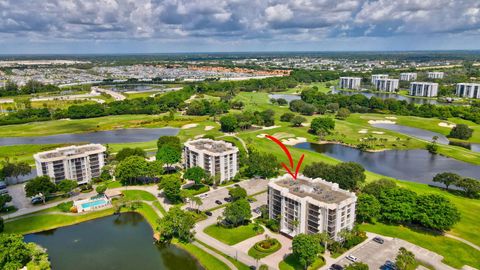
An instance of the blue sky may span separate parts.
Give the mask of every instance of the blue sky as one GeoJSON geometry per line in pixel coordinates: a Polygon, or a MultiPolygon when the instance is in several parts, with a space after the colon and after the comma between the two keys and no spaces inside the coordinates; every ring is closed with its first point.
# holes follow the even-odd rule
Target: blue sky
{"type": "Polygon", "coordinates": [[[322,51],[407,50],[425,50],[480,49],[480,0],[239,0],[27,0],[0,0],[0,54],[47,53],[136,53],[240,51],[322,51]]]}

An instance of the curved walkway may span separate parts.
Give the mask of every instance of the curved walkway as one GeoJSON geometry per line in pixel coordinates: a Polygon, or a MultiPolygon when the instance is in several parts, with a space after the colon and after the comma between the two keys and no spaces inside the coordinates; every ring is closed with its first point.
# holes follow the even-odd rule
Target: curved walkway
{"type": "Polygon", "coordinates": [[[215,257],[227,265],[230,269],[234,270],[238,270],[238,268],[236,266],[223,256],[219,254],[207,247],[196,241],[195,240],[192,244],[200,248],[204,251],[215,257]]]}
{"type": "Polygon", "coordinates": [[[459,237],[449,234],[444,234],[444,236],[460,241],[480,251],[480,246],[477,245],[469,241],[459,237]]]}

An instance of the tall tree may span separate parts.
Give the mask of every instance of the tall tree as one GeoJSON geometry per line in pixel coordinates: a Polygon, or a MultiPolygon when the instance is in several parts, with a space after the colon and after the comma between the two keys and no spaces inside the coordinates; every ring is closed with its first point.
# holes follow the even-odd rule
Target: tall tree
{"type": "Polygon", "coordinates": [[[160,233],[162,243],[163,242],[167,242],[176,237],[181,241],[188,242],[192,239],[193,235],[192,229],[193,229],[195,224],[195,220],[191,213],[183,210],[176,206],[171,208],[164,217],[159,220],[159,224],[158,228],[160,233]]]}
{"type": "Polygon", "coordinates": [[[162,185],[164,194],[167,199],[172,203],[177,203],[181,201],[181,184],[180,179],[174,177],[171,177],[163,179],[161,185],[162,185]]]}
{"type": "Polygon", "coordinates": [[[126,158],[118,164],[115,171],[115,175],[118,180],[125,184],[130,184],[134,183],[141,177],[145,176],[148,171],[148,166],[147,162],[144,158],[137,156],[131,156],[126,158]]]}
{"type": "Polygon", "coordinates": [[[315,235],[299,234],[293,238],[292,243],[292,249],[293,253],[298,259],[301,265],[306,269],[310,264],[314,262],[318,255],[321,251],[320,243],[315,235]]]}
{"type": "Polygon", "coordinates": [[[403,188],[396,188],[383,191],[378,199],[380,203],[381,207],[381,217],[384,221],[394,223],[406,223],[410,222],[413,218],[416,211],[416,201],[417,197],[416,193],[410,190],[403,188]]]}
{"type": "Polygon", "coordinates": [[[165,145],[160,148],[159,148],[157,152],[156,157],[157,160],[162,162],[168,166],[169,167],[173,164],[174,164],[180,161],[181,157],[181,149],[178,148],[170,145],[165,145]]]}
{"type": "Polygon", "coordinates": [[[146,156],[146,155],[145,151],[141,148],[137,147],[138,148],[124,148],[119,151],[115,156],[115,159],[120,162],[121,161],[130,156],[137,156],[145,158],[146,156]]]}
{"type": "Polygon", "coordinates": [[[451,229],[460,219],[460,214],[458,210],[455,205],[446,198],[440,195],[434,194],[427,194],[418,196],[416,206],[416,212],[414,220],[418,222],[425,227],[442,231],[446,231],[451,229]]]}
{"type": "Polygon", "coordinates": [[[480,181],[475,179],[469,178],[462,178],[462,179],[456,182],[455,185],[463,190],[467,196],[472,197],[477,197],[479,196],[480,188],[480,181]]]}
{"type": "Polygon", "coordinates": [[[57,190],[56,186],[51,180],[48,176],[39,176],[29,180],[25,186],[25,190],[26,194],[27,197],[31,197],[39,195],[42,199],[43,203],[45,203],[46,199],[46,197],[57,190]]]}
{"type": "Polygon", "coordinates": [[[363,194],[358,195],[358,198],[356,206],[356,217],[357,221],[361,223],[364,222],[371,222],[376,218],[379,216],[381,207],[379,202],[378,201],[373,195],[367,194],[361,193],[363,194]]]}
{"type": "Polygon", "coordinates": [[[226,206],[224,211],[223,214],[225,221],[233,225],[234,226],[238,226],[245,223],[247,221],[252,217],[250,205],[247,200],[244,199],[240,199],[231,203],[226,206]]]}
{"type": "Polygon", "coordinates": [[[371,182],[367,184],[362,188],[362,192],[375,196],[377,198],[379,198],[381,193],[385,190],[395,188],[397,187],[396,183],[392,180],[384,178],[371,182]]]}
{"type": "Polygon", "coordinates": [[[66,179],[61,181],[57,184],[57,189],[62,192],[68,195],[70,195],[73,190],[78,187],[78,182],[74,180],[70,180],[66,179]]]}
{"type": "Polygon", "coordinates": [[[447,172],[443,172],[445,173],[440,173],[435,175],[432,181],[434,182],[441,183],[445,185],[447,190],[448,190],[450,185],[456,185],[454,184],[461,180],[462,177],[460,175],[453,173],[447,172]]]}
{"type": "Polygon", "coordinates": [[[264,178],[268,178],[275,177],[278,173],[280,166],[277,160],[276,156],[270,153],[263,153],[259,152],[254,149],[250,149],[250,153],[247,160],[245,174],[250,177],[259,176],[264,178]]]}
{"type": "Polygon", "coordinates": [[[247,192],[244,188],[240,187],[236,187],[229,190],[229,194],[234,202],[240,199],[245,199],[247,196],[247,192]]]}
{"type": "Polygon", "coordinates": [[[412,270],[416,268],[417,262],[414,254],[403,247],[401,247],[396,257],[396,261],[395,264],[399,270],[412,270]]]}
{"type": "Polygon", "coordinates": [[[196,167],[189,168],[186,170],[184,175],[183,176],[184,178],[189,180],[193,180],[197,185],[200,184],[203,179],[207,177],[205,170],[202,168],[198,166],[194,166],[196,167]]]}

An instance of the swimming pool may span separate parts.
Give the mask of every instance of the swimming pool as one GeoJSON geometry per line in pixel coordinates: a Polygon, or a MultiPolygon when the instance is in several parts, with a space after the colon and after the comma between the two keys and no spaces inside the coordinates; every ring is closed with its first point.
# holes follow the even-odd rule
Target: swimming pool
{"type": "Polygon", "coordinates": [[[92,207],[101,206],[108,204],[107,200],[103,199],[99,200],[97,200],[88,202],[81,204],[81,206],[83,209],[87,209],[92,207]]]}

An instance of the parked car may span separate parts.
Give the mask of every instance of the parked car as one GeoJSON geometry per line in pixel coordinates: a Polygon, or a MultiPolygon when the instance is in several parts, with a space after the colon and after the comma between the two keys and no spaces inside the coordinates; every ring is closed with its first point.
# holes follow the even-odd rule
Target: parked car
{"type": "Polygon", "coordinates": [[[383,266],[379,268],[381,268],[383,270],[397,270],[397,268],[394,262],[387,260],[383,266]]]}
{"type": "Polygon", "coordinates": [[[203,199],[208,197],[208,194],[201,194],[200,193],[199,198],[202,198],[203,199]]]}
{"type": "Polygon", "coordinates": [[[31,203],[34,204],[42,203],[43,201],[41,197],[34,197],[31,199],[31,203]]]}
{"type": "Polygon", "coordinates": [[[222,203],[220,200],[216,200],[215,203],[219,205],[223,204],[222,203]]]}
{"type": "Polygon", "coordinates": [[[232,199],[229,197],[227,197],[223,199],[227,202],[232,202],[232,199]]]}
{"type": "Polygon", "coordinates": [[[240,185],[238,184],[234,184],[234,187],[240,187],[240,185]]]}
{"type": "Polygon", "coordinates": [[[340,265],[336,264],[332,264],[330,268],[332,270],[342,270],[345,268],[340,265]]]}
{"type": "Polygon", "coordinates": [[[375,243],[376,242],[380,244],[383,244],[384,243],[384,239],[380,237],[375,237],[372,239],[375,243]]]}
{"type": "Polygon", "coordinates": [[[253,199],[249,198],[246,200],[250,203],[253,203],[255,201],[253,199]]]}
{"type": "Polygon", "coordinates": [[[204,213],[208,216],[212,216],[212,212],[208,211],[207,211],[204,213]]]}
{"type": "Polygon", "coordinates": [[[0,181],[0,195],[3,194],[4,194],[8,193],[7,186],[6,182],[2,181],[0,181]]]}
{"type": "Polygon", "coordinates": [[[346,260],[347,259],[353,262],[357,262],[358,260],[358,258],[350,254],[351,255],[346,256],[346,260]]]}
{"type": "Polygon", "coordinates": [[[254,266],[249,266],[249,269],[254,270],[256,270],[256,267],[254,266]]]}

